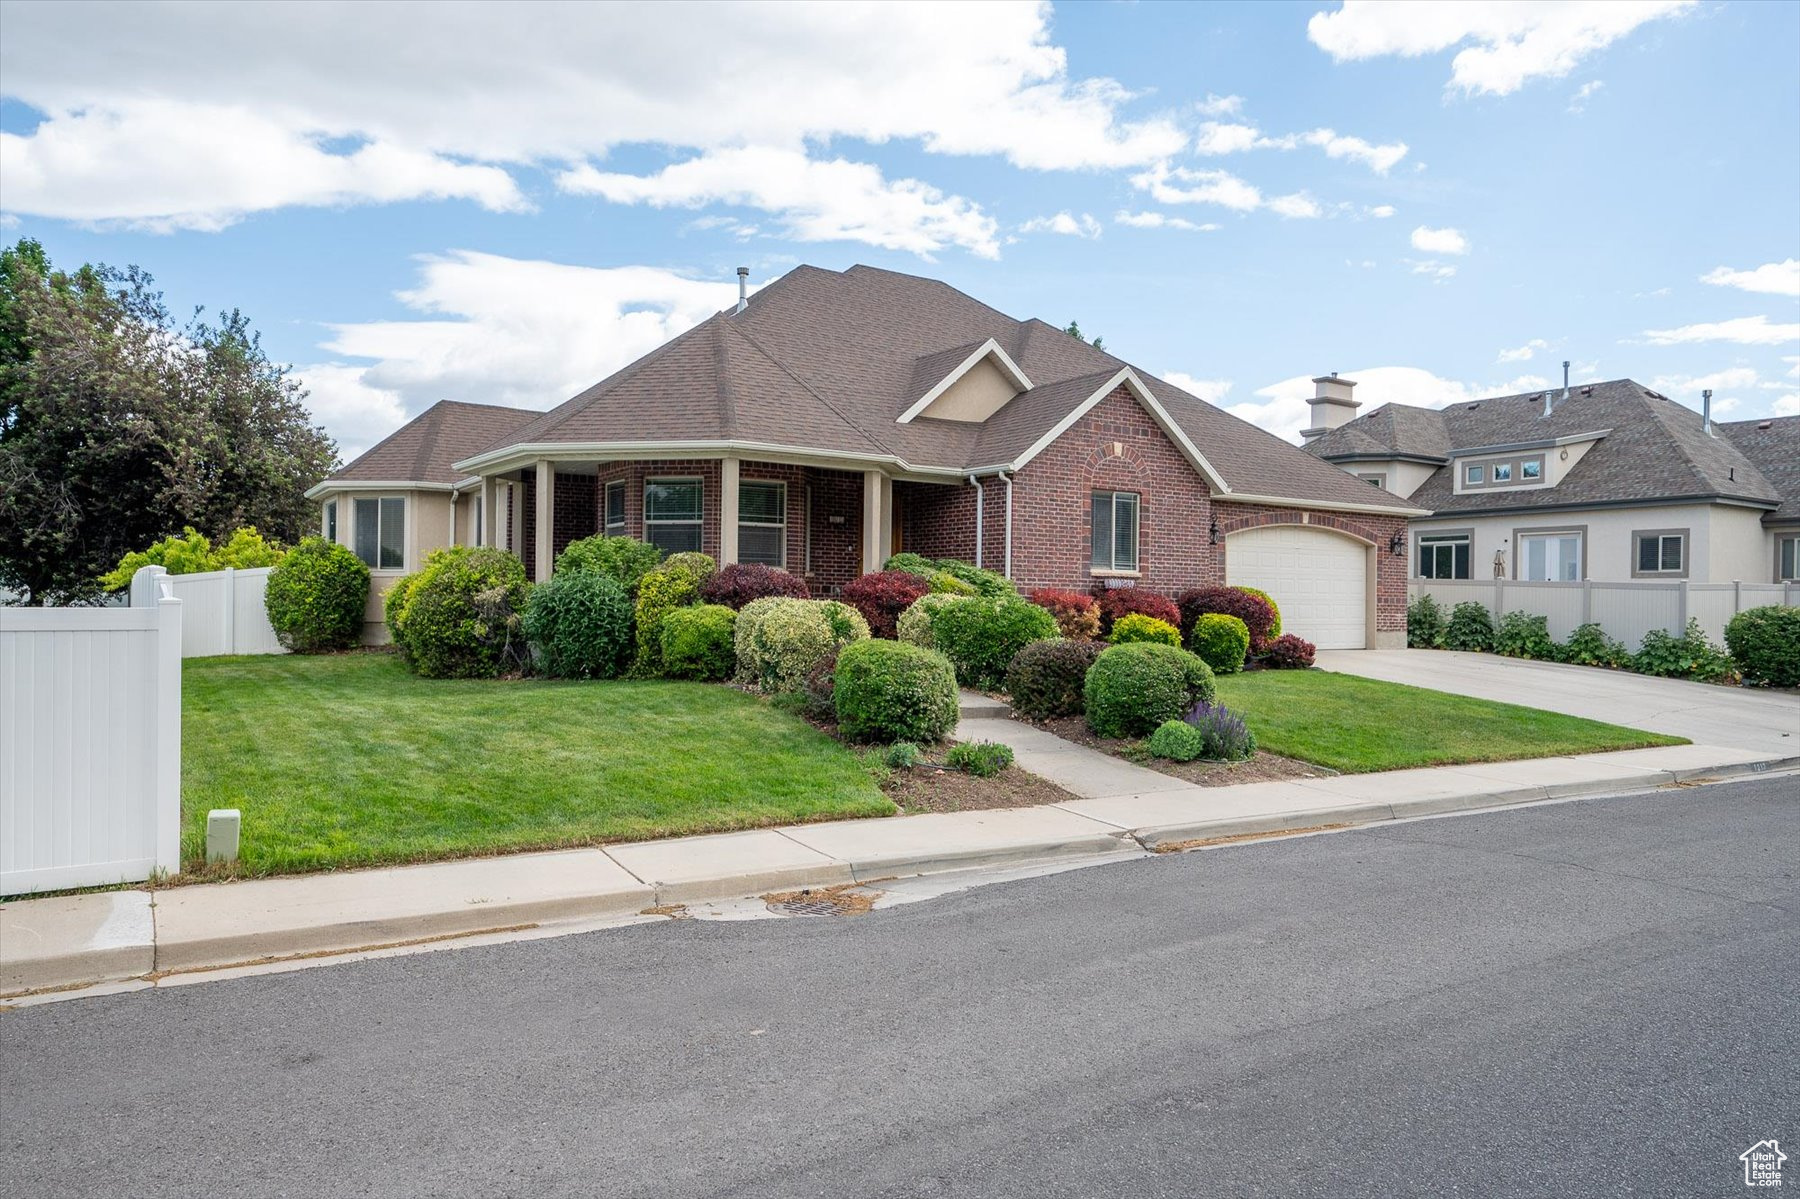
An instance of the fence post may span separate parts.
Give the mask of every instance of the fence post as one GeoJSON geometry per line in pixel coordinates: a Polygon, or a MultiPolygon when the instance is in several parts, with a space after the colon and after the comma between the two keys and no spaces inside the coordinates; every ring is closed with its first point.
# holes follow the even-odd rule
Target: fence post
{"type": "Polygon", "coordinates": [[[1689,583],[1684,580],[1678,584],[1678,620],[1675,628],[1670,631],[1677,636],[1684,635],[1688,622],[1689,606],[1689,583]]]}
{"type": "Polygon", "coordinates": [[[154,718],[156,752],[154,766],[155,819],[154,817],[156,867],[173,875],[180,872],[181,812],[181,723],[183,612],[180,599],[168,597],[156,600],[157,628],[154,718]]]}
{"type": "Polygon", "coordinates": [[[1496,577],[1494,581],[1494,594],[1492,611],[1493,617],[1497,621],[1503,613],[1504,597],[1504,580],[1496,577]]]}
{"type": "Polygon", "coordinates": [[[129,589],[129,607],[155,607],[160,596],[159,579],[167,573],[165,568],[159,565],[149,565],[138,569],[132,576],[129,589]]]}
{"type": "Polygon", "coordinates": [[[236,632],[236,568],[227,567],[224,572],[224,583],[225,605],[224,620],[226,653],[236,655],[238,651],[236,632]]]}
{"type": "Polygon", "coordinates": [[[1733,580],[1733,616],[1742,611],[1742,584],[1741,580],[1733,580]]]}
{"type": "Polygon", "coordinates": [[[1583,578],[1582,583],[1582,617],[1580,623],[1584,625],[1592,622],[1592,579],[1583,578]]]}

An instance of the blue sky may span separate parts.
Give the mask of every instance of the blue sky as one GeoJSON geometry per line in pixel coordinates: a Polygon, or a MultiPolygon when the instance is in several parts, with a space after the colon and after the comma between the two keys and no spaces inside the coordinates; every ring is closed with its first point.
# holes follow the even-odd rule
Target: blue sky
{"type": "Polygon", "coordinates": [[[241,306],[310,387],[315,414],[352,454],[440,397],[547,407],[731,301],[739,263],[760,283],[803,261],[835,269],[861,262],[938,277],[1014,315],[1078,321],[1121,356],[1287,436],[1303,425],[1309,376],[1336,369],[1360,381],[1359,399],[1433,404],[1546,385],[1570,359],[1577,379],[1630,376],[1695,406],[1708,385],[1729,419],[1800,411],[1800,4],[1606,0],[1574,4],[1355,4],[505,7],[44,5],[0,5],[0,235],[41,239],[58,262],[138,263],[156,274],[174,308],[241,306]]]}

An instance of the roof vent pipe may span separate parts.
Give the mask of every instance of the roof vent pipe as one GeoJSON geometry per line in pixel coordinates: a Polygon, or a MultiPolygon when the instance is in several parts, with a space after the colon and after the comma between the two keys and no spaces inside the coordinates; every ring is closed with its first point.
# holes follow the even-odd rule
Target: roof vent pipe
{"type": "Polygon", "coordinates": [[[1702,393],[1703,404],[1702,408],[1703,426],[1703,432],[1709,436],[1715,436],[1711,417],[1712,389],[1704,389],[1702,393]]]}
{"type": "Polygon", "coordinates": [[[739,297],[735,311],[739,313],[743,312],[747,306],[747,282],[750,269],[746,266],[739,266],[736,270],[739,283],[739,297]]]}

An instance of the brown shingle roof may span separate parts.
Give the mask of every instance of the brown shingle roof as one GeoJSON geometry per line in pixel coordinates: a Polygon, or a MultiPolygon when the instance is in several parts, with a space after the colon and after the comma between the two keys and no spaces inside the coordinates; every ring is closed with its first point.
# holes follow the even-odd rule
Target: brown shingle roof
{"type": "Polygon", "coordinates": [[[1763,518],[1766,524],[1800,522],[1800,415],[1719,424],[1718,429],[1760,472],[1773,486],[1781,500],[1780,507],[1763,518]]]}
{"type": "Polygon", "coordinates": [[[539,414],[518,408],[441,400],[323,481],[325,486],[335,482],[423,482],[447,484],[467,476],[453,469],[452,464],[512,435],[539,414]]]}

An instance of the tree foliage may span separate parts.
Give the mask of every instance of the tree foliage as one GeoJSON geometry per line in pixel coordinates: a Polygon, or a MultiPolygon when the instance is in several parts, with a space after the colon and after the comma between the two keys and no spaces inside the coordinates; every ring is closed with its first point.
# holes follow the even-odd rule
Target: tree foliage
{"type": "Polygon", "coordinates": [[[303,490],[329,473],[337,456],[333,442],[309,421],[300,385],[267,357],[247,317],[235,309],[210,322],[198,311],[183,325],[172,318],[146,271],[87,265],[71,272],[57,271],[35,240],[0,250],[0,584],[30,603],[84,602],[99,593],[99,578],[130,552],[191,527],[220,542],[241,526],[253,525],[275,540],[292,544],[312,528],[315,517],[303,490]]]}

